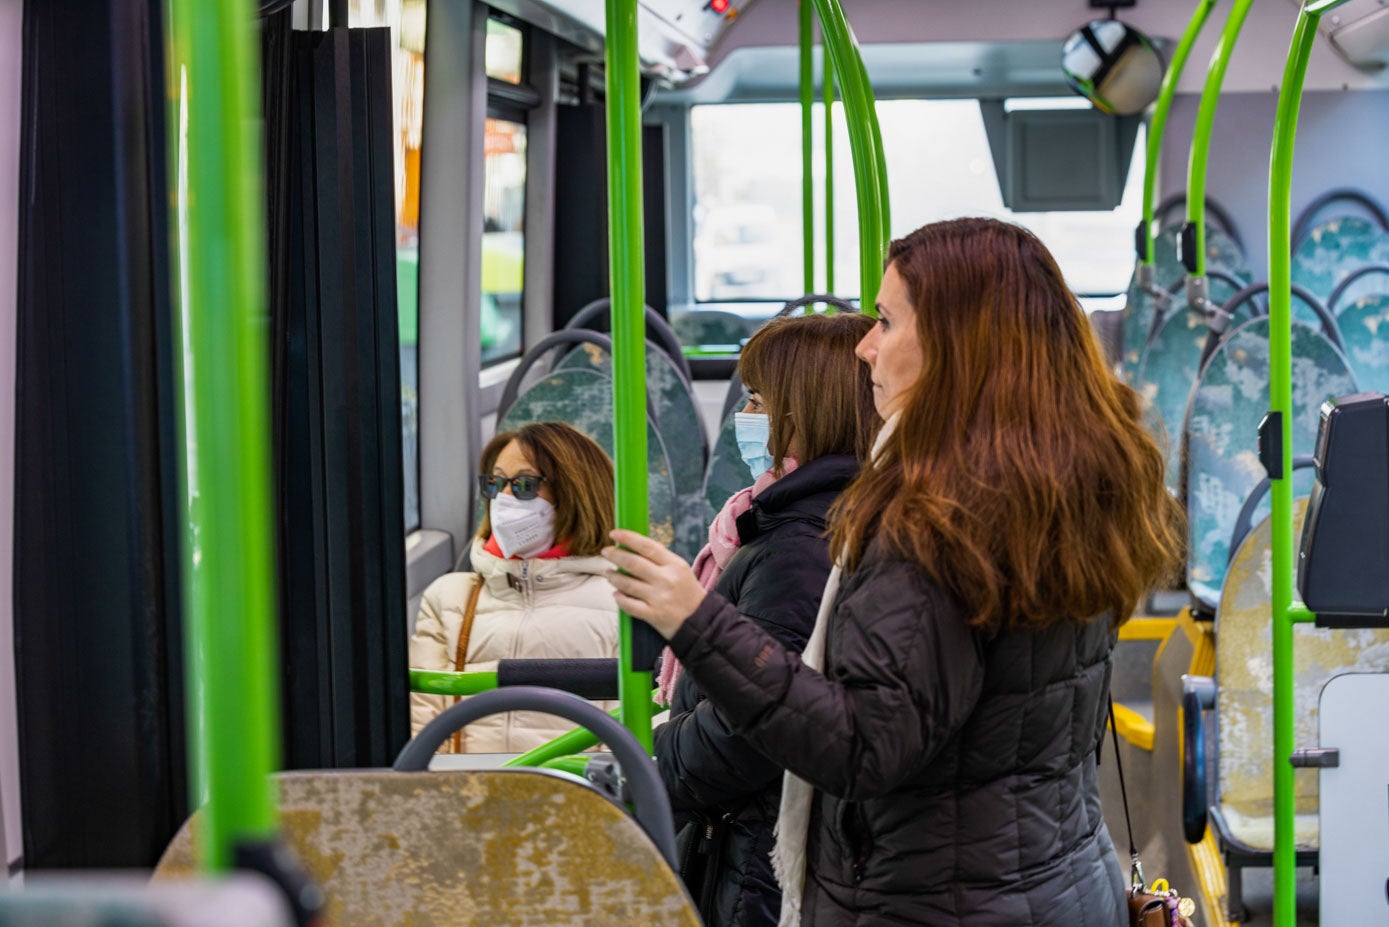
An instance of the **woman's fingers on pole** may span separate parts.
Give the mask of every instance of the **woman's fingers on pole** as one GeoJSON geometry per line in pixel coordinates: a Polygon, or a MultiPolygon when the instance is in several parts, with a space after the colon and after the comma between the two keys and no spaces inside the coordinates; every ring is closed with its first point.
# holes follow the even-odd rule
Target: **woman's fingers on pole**
{"type": "Polygon", "coordinates": [[[680,559],[663,545],[656,541],[637,532],[623,529],[616,529],[610,532],[610,537],[618,544],[650,561],[657,563],[664,563],[672,558],[680,559]]]}
{"type": "Polygon", "coordinates": [[[648,580],[659,568],[655,563],[637,553],[616,547],[605,547],[601,552],[602,556],[619,569],[632,576],[648,580]]]}

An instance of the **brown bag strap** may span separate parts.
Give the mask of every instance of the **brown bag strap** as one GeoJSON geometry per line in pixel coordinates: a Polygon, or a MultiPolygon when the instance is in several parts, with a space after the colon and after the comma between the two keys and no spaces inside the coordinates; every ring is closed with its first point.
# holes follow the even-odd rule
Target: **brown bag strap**
{"type": "MultiPolygon", "coordinates": [[[[478,602],[483,583],[483,578],[479,575],[473,585],[465,607],[454,658],[454,670],[460,672],[465,671],[470,638],[478,602]]],[[[462,730],[458,729],[452,736],[452,753],[462,753],[462,730]]],[[[455,704],[459,701],[461,697],[455,697],[455,704]]]]}

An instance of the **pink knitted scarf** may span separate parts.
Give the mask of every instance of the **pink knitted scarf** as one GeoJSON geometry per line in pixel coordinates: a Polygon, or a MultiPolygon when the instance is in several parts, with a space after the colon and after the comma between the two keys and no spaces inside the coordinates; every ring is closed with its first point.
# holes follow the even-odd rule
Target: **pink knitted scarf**
{"type": "MultiPolygon", "coordinates": [[[[705,590],[712,590],[721,574],[741,545],[736,524],[738,518],[750,508],[753,500],[778,478],[771,469],[758,477],[752,486],[742,489],[729,498],[709,527],[708,544],[697,554],[692,569],[705,590]]],[[[663,652],[660,672],[657,681],[657,701],[665,705],[670,705],[682,667],[669,646],[663,652]]],[[[798,463],[793,457],[783,457],[782,477],[797,469],[798,463]]]]}

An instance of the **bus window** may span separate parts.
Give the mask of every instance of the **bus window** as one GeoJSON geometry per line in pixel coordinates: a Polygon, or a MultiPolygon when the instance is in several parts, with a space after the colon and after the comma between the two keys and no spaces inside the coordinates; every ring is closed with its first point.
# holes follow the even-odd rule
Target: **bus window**
{"type": "MultiPolygon", "coordinates": [[[[694,205],[693,277],[695,302],[782,301],[802,293],[801,185],[800,164],[800,106],[794,103],[697,105],[691,111],[694,205]]],[[[1141,210],[1143,140],[1140,135],[1120,207],[1106,212],[1015,213],[1004,207],[978,103],[974,100],[902,100],[877,103],[890,187],[893,234],[901,234],[933,221],[963,215],[988,215],[1015,222],[1033,230],[1056,256],[1071,288],[1081,295],[1104,295],[1124,291],[1132,268],[1132,235],[1141,210]]],[[[835,237],[835,293],[846,296],[858,294],[858,247],[852,161],[841,107],[837,107],[834,147],[835,237]]],[[[823,198],[824,182],[823,113],[814,118],[817,288],[824,288],[823,198]]],[[[1041,101],[1057,109],[1073,103],[1069,100],[1041,101]]],[[[1017,101],[1019,106],[1036,106],[1039,101],[1017,101]]],[[[753,306],[733,311],[756,312],[753,306]]]]}

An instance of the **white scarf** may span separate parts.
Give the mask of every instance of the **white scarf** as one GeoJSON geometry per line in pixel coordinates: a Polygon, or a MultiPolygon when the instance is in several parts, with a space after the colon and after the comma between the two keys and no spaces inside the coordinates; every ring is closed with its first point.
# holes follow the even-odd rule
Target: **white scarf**
{"type": "MultiPolygon", "coordinates": [[[[782,891],[782,902],[778,927],[795,927],[799,924],[806,869],[806,852],[811,806],[815,790],[809,783],[788,771],[784,775],[780,808],[774,832],[776,843],[771,855],[775,875],[782,891]]],[[[801,656],[804,666],[823,672],[828,624],[840,584],[841,568],[836,562],[826,582],[813,631],[801,656]]],[[[875,461],[898,422],[898,414],[893,414],[885,422],[875,440],[869,459],[875,461]]]]}

